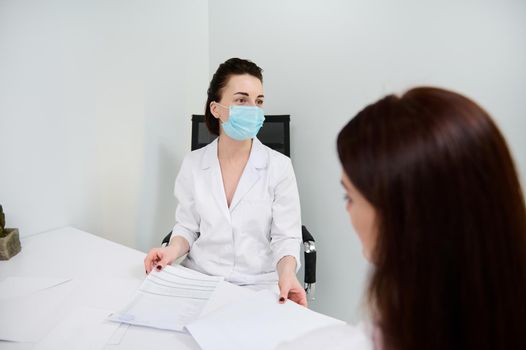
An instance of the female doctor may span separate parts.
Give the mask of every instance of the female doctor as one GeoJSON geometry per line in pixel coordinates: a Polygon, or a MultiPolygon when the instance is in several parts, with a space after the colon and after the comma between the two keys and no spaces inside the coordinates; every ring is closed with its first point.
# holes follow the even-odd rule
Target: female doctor
{"type": "Polygon", "coordinates": [[[209,275],[222,276],[229,282],[258,289],[267,288],[280,290],[279,303],[289,299],[301,305],[307,305],[305,292],[295,275],[299,267],[299,252],[301,241],[301,222],[299,197],[294,172],[289,158],[263,145],[255,136],[264,123],[262,69],[250,61],[233,57],[219,66],[210,83],[205,113],[205,121],[210,133],[220,136],[208,145],[187,155],[176,179],[174,193],[179,202],[176,211],[176,221],[169,246],[151,249],[144,261],[146,272],[150,272],[153,268],[160,269],[188,253],[182,265],[209,275]]]}

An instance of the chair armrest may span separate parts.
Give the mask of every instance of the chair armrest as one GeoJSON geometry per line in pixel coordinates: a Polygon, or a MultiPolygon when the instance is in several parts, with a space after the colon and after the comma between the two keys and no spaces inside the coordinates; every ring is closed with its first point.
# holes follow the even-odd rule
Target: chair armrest
{"type": "Polygon", "coordinates": [[[304,287],[306,291],[309,296],[313,300],[314,288],[316,281],[316,260],[317,256],[316,252],[315,241],[313,237],[310,233],[305,226],[302,226],[302,234],[304,250],[304,258],[305,262],[304,273],[305,271],[304,280],[304,287]]]}
{"type": "Polygon", "coordinates": [[[172,231],[170,231],[164,238],[162,241],[161,246],[163,246],[163,247],[168,245],[170,241],[172,233],[172,231]]]}

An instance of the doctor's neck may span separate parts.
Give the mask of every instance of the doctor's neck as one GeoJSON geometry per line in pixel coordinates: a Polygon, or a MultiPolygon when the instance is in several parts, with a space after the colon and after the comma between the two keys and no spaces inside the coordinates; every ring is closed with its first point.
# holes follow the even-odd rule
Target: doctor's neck
{"type": "Polygon", "coordinates": [[[241,157],[245,158],[249,155],[251,150],[252,144],[252,139],[240,141],[235,140],[229,137],[222,131],[218,141],[218,157],[221,159],[235,159],[241,157]]]}

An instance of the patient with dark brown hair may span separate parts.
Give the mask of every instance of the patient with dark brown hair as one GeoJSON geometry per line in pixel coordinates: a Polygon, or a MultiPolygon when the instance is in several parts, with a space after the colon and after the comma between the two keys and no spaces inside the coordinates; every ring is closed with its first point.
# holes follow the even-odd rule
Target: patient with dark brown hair
{"type": "Polygon", "coordinates": [[[457,93],[437,88],[423,87],[412,89],[401,96],[389,95],[363,109],[341,130],[337,140],[337,148],[342,167],[342,181],[347,197],[346,207],[356,232],[362,243],[364,255],[373,265],[366,295],[370,321],[357,326],[341,326],[324,329],[282,346],[286,349],[300,348],[409,350],[490,349],[526,349],[526,212],[523,194],[510,152],[502,135],[488,114],[473,101],[457,93]]]}

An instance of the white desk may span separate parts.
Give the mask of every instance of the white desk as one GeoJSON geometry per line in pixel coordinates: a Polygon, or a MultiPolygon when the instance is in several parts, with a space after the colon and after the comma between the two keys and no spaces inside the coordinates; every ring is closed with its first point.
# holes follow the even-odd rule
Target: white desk
{"type": "MultiPolygon", "coordinates": [[[[76,283],[83,288],[76,288],[51,315],[46,315],[47,327],[57,324],[73,309],[84,306],[95,307],[117,311],[128,301],[145,277],[143,263],[144,253],[101,238],[74,228],[64,228],[39,234],[22,239],[22,251],[8,261],[0,261],[0,281],[8,277],[47,277],[72,278],[71,283],[76,283]]],[[[170,348],[175,349],[200,349],[192,337],[186,334],[131,326],[119,345],[106,345],[105,349],[115,350],[124,349],[170,348]]],[[[0,349],[32,349],[36,343],[20,343],[0,341],[0,349]]]]}

